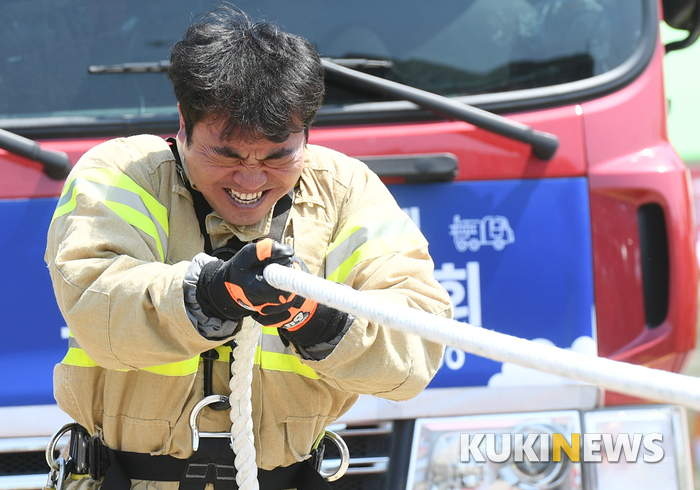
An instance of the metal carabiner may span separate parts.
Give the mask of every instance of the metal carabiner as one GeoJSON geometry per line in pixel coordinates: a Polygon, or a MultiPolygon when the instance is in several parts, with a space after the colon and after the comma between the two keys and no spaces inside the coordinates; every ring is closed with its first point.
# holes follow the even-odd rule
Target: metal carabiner
{"type": "Polygon", "coordinates": [[[214,394],[204,398],[197,403],[192,410],[189,421],[192,433],[192,443],[193,451],[197,451],[199,447],[199,442],[200,438],[208,437],[211,438],[229,438],[231,447],[233,447],[233,436],[231,432],[220,433],[200,432],[197,426],[197,417],[200,411],[206,406],[217,403],[224,403],[228,402],[228,397],[223,395],[214,394]]]}
{"type": "Polygon", "coordinates": [[[66,479],[66,462],[63,457],[59,457],[53,461],[55,468],[52,468],[48,476],[47,483],[46,487],[58,490],[62,490],[64,483],[66,479]]]}
{"type": "Polygon", "coordinates": [[[65,434],[73,429],[77,424],[75,423],[68,423],[55,432],[49,440],[45,452],[45,458],[48,465],[53,471],[59,471],[59,465],[57,462],[60,458],[54,459],[54,454],[58,442],[65,434]]]}
{"type": "Polygon", "coordinates": [[[326,429],[324,437],[332,441],[338,449],[340,454],[340,464],[334,472],[326,472],[319,470],[320,475],[329,482],[335,481],[341,478],[346,472],[349,466],[349,458],[350,460],[349,450],[344,440],[339,435],[332,431],[326,429]]]}
{"type": "Polygon", "coordinates": [[[59,440],[68,432],[72,430],[78,424],[72,423],[68,423],[55,432],[49,440],[45,452],[45,458],[50,470],[47,481],[47,487],[50,488],[62,489],[66,475],[67,460],[60,456],[54,460],[54,453],[59,440]]]}

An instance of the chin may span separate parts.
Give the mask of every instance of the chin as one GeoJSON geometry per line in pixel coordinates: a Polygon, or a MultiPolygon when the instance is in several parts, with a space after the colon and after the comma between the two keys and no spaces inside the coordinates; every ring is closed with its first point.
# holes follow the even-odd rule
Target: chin
{"type": "Polygon", "coordinates": [[[229,213],[229,215],[223,218],[229,223],[233,225],[242,226],[253,225],[261,221],[265,217],[267,213],[257,213],[259,212],[249,214],[247,213],[229,213]]]}
{"type": "Polygon", "coordinates": [[[225,213],[218,212],[227,222],[233,225],[242,226],[253,225],[265,218],[270,209],[261,209],[259,205],[264,203],[258,203],[258,206],[250,207],[253,209],[246,209],[236,203],[230,202],[225,204],[225,213]]]}
{"type": "Polygon", "coordinates": [[[253,218],[243,218],[239,216],[235,216],[237,217],[224,218],[227,222],[233,225],[238,226],[244,226],[253,225],[259,222],[262,218],[257,219],[253,218]]]}

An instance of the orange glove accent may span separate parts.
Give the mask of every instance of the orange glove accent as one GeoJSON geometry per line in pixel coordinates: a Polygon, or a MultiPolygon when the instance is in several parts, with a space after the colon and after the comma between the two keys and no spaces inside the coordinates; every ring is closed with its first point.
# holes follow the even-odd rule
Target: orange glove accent
{"type": "Polygon", "coordinates": [[[263,268],[270,263],[276,263],[309,272],[302,260],[295,255],[292,248],[268,238],[246,245],[228,261],[216,261],[204,266],[198,284],[197,297],[206,315],[240,320],[243,316],[250,316],[263,325],[295,331],[307,324],[317,311],[318,303],[312,300],[274,288],[265,281],[262,275],[263,268]]]}
{"type": "Polygon", "coordinates": [[[228,261],[217,260],[206,264],[202,269],[197,286],[197,299],[206,315],[220,318],[237,319],[254,314],[260,314],[263,308],[286,304],[295,296],[291,293],[282,291],[271,286],[263,280],[262,273],[265,266],[271,263],[276,263],[286,266],[292,266],[294,253],[292,248],[268,238],[246,245],[228,261]]]}

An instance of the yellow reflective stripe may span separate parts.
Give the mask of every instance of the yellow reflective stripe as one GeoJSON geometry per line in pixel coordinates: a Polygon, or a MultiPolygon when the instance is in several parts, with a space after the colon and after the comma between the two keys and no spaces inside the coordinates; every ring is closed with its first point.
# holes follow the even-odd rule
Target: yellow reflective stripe
{"type": "MultiPolygon", "coordinates": [[[[200,357],[196,356],[188,360],[142,368],[139,370],[165,376],[186,376],[197,373],[200,357]]],[[[63,364],[81,367],[99,367],[99,364],[92,360],[82,349],[71,347],[62,361],[63,364]]],[[[125,369],[118,369],[115,371],[127,372],[131,370],[125,369]]]]}
{"type": "Polygon", "coordinates": [[[262,331],[264,335],[270,335],[279,337],[278,328],[274,327],[262,326],[262,331]]]}
{"type": "MultiPolygon", "coordinates": [[[[145,205],[153,214],[163,228],[167,231],[168,227],[168,218],[166,208],[151,195],[141,187],[127,175],[115,169],[105,168],[92,168],[84,170],[65,183],[60,199],[64,198],[70,189],[73,181],[80,180],[84,180],[102,184],[112,187],[123,189],[138,195],[142,200],[145,205]]],[[[64,210],[59,214],[64,214],[69,211],[64,210]]]]}
{"type": "MultiPolygon", "coordinates": [[[[319,377],[312,368],[302,363],[297,356],[289,352],[280,339],[277,328],[262,326],[263,337],[262,344],[257,346],[254,361],[261,369],[294,373],[312,379],[319,379],[319,377]]],[[[215,348],[219,354],[217,361],[228,362],[231,349],[228,345],[215,348]]]]}
{"type": "MultiPolygon", "coordinates": [[[[197,372],[200,359],[200,356],[196,356],[190,359],[166,364],[140,368],[139,370],[145,371],[160,375],[169,376],[188,376],[197,372]]],[[[99,364],[92,360],[83,349],[79,346],[72,333],[69,333],[69,348],[67,353],[62,362],[63,364],[81,367],[99,367],[99,364]]],[[[126,369],[119,369],[115,371],[125,372],[130,371],[126,369]]]]}
{"type": "Polygon", "coordinates": [[[63,364],[81,367],[98,367],[99,365],[88,356],[83,349],[73,347],[69,347],[68,351],[66,355],[62,361],[63,364]]]}
{"type": "Polygon", "coordinates": [[[294,373],[312,379],[319,379],[319,377],[312,368],[305,365],[293,354],[286,354],[264,351],[261,346],[257,346],[256,350],[254,363],[260,366],[261,369],[266,370],[286,372],[294,373]]]}
{"type": "Polygon", "coordinates": [[[125,174],[113,169],[100,168],[98,169],[86,169],[67,181],[58,202],[52,221],[72,211],[76,205],[76,195],[81,194],[88,195],[100,201],[124,220],[153,238],[156,242],[161,259],[164,260],[166,251],[169,231],[167,209],[125,174]]]}
{"type": "Polygon", "coordinates": [[[350,273],[353,268],[359,263],[392,253],[407,250],[409,245],[417,247],[422,245],[423,242],[411,234],[403,234],[392,237],[397,241],[401,241],[401,245],[384,242],[369,242],[358,249],[339,267],[328,276],[328,280],[339,283],[343,283],[350,273]]]}
{"type": "MultiPolygon", "coordinates": [[[[320,379],[312,368],[302,363],[296,355],[284,352],[286,348],[279,338],[278,329],[271,327],[263,327],[263,342],[265,349],[261,345],[257,346],[254,361],[261,369],[268,370],[294,373],[312,379],[320,379]]],[[[141,368],[139,370],[166,376],[186,376],[197,373],[200,357],[197,356],[191,359],[167,364],[141,368]]],[[[92,360],[78,344],[71,332],[69,340],[70,345],[67,353],[62,362],[63,364],[81,367],[99,367],[99,364],[92,360]]],[[[225,345],[215,348],[219,354],[218,361],[228,362],[231,348],[225,345]]],[[[123,372],[130,371],[125,369],[118,369],[123,372]]]]}
{"type": "Polygon", "coordinates": [[[200,355],[187,360],[160,365],[153,366],[139,369],[140,370],[149,372],[165,376],[186,376],[194,374],[197,372],[200,359],[200,355]]]}
{"type": "Polygon", "coordinates": [[[393,205],[376,205],[361,210],[351,216],[343,226],[334,242],[329,246],[326,256],[326,268],[327,280],[343,283],[352,269],[358,264],[390,253],[403,251],[427,245],[427,242],[416,226],[401,209],[393,205]]]}
{"type": "Polygon", "coordinates": [[[229,362],[229,360],[230,354],[232,350],[230,346],[228,345],[221,345],[223,346],[216,347],[215,350],[217,351],[218,355],[217,361],[222,361],[229,362]]]}
{"type": "Polygon", "coordinates": [[[279,336],[279,332],[278,328],[262,326],[262,338],[261,345],[257,346],[254,363],[259,365],[261,369],[294,373],[312,379],[319,379],[319,377],[313,369],[302,363],[300,359],[287,347],[283,344],[279,336]]]}

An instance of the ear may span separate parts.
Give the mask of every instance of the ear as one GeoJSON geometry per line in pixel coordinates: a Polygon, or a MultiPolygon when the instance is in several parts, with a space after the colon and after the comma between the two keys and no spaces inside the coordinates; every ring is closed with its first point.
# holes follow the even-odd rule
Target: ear
{"type": "Polygon", "coordinates": [[[176,136],[183,144],[185,144],[187,140],[186,136],[185,123],[180,104],[178,102],[177,107],[178,107],[179,121],[179,130],[176,136]]]}

